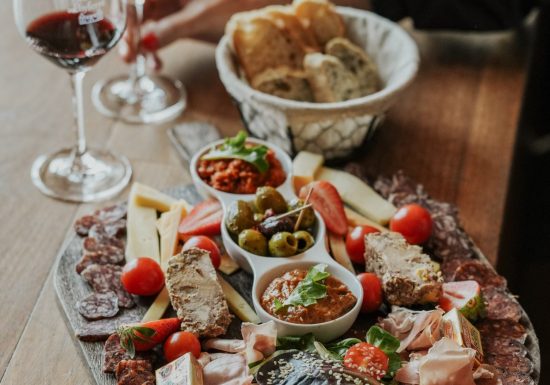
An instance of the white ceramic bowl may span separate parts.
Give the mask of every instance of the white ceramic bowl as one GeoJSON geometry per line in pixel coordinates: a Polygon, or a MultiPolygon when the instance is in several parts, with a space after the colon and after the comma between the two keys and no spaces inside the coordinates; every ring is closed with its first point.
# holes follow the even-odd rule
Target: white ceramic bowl
{"type": "Polygon", "coordinates": [[[289,153],[305,150],[321,153],[328,159],[348,156],[374,133],[389,107],[393,105],[415,76],[419,65],[419,53],[415,42],[399,25],[368,11],[342,7],[336,7],[346,23],[349,39],[366,50],[378,67],[383,86],[380,91],[364,97],[337,103],[313,103],[288,100],[257,91],[239,76],[239,71],[228,37],[224,36],[217,47],[216,60],[219,75],[226,89],[236,102],[240,110],[243,121],[249,131],[255,136],[266,140],[281,147],[289,153]]]}
{"type": "MultiPolygon", "coordinates": [[[[199,177],[197,170],[197,163],[202,155],[223,142],[220,140],[209,145],[200,150],[195,154],[190,163],[190,172],[195,185],[200,194],[205,198],[214,197],[221,201],[224,212],[221,229],[224,246],[229,255],[246,271],[253,274],[253,286],[252,290],[253,304],[258,315],[263,322],[273,320],[277,326],[279,335],[303,335],[311,332],[321,341],[329,341],[343,335],[351,326],[359,314],[363,296],[362,288],[355,276],[332,259],[328,253],[325,242],[326,234],[326,227],[320,215],[315,211],[317,222],[314,235],[315,241],[314,245],[303,253],[288,258],[266,257],[253,254],[241,248],[230,235],[225,224],[226,211],[230,204],[237,200],[251,201],[255,198],[255,194],[235,194],[219,191],[210,186],[199,177]],[[307,268],[319,263],[324,263],[328,265],[328,271],[337,278],[348,286],[357,299],[356,305],[347,313],[335,320],[317,324],[294,324],[279,319],[266,312],[262,307],[259,299],[268,285],[272,280],[288,271],[298,268],[307,268]]],[[[285,171],[287,176],[282,185],[277,188],[286,200],[291,200],[295,197],[292,187],[292,163],[290,157],[282,149],[260,140],[248,138],[249,142],[263,144],[273,150],[285,171]]]]}

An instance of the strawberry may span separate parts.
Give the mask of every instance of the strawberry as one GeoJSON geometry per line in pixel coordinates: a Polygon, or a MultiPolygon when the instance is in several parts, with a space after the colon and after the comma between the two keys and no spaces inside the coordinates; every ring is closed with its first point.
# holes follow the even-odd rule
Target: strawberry
{"type": "Polygon", "coordinates": [[[337,235],[345,235],[348,230],[348,225],[343,203],[340,195],[334,186],[330,182],[321,180],[309,183],[300,190],[300,198],[305,200],[311,188],[313,189],[309,200],[313,205],[314,209],[318,211],[325,223],[328,230],[337,235]]]}
{"type": "Polygon", "coordinates": [[[447,312],[454,308],[458,310],[468,319],[473,322],[485,315],[485,304],[481,292],[479,283],[470,279],[469,281],[464,281],[448,282],[443,284],[443,290],[439,302],[441,309],[447,312]]]}
{"type": "Polygon", "coordinates": [[[209,199],[196,205],[187,216],[183,218],[179,226],[178,232],[181,238],[191,235],[205,235],[210,236],[219,235],[220,231],[223,213],[221,204],[216,199],[209,199]]]}
{"type": "Polygon", "coordinates": [[[162,343],[172,334],[180,330],[181,326],[181,321],[177,318],[168,318],[155,321],[145,322],[145,323],[122,326],[116,331],[120,338],[121,346],[127,351],[132,359],[135,355],[135,351],[146,351],[151,349],[157,345],[162,343]]]}

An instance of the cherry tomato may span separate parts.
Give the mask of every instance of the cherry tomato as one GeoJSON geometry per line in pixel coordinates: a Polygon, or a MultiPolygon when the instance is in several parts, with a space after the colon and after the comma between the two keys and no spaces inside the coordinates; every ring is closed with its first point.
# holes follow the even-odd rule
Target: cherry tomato
{"type": "Polygon", "coordinates": [[[180,331],[175,333],[168,337],[164,343],[163,349],[165,358],[169,362],[173,361],[187,353],[190,352],[197,358],[201,355],[201,346],[198,338],[192,333],[184,331],[180,331]]]}
{"type": "Polygon", "coordinates": [[[350,369],[355,370],[368,375],[379,380],[386,375],[389,363],[389,359],[384,352],[377,347],[366,342],[361,342],[350,347],[345,356],[343,362],[344,366],[350,369]]]}
{"type": "Polygon", "coordinates": [[[379,232],[379,230],[371,226],[365,226],[357,226],[347,233],[346,238],[346,250],[352,262],[359,264],[364,264],[365,262],[364,256],[365,250],[365,235],[370,233],[379,232]]]}
{"type": "Polygon", "coordinates": [[[363,301],[361,309],[362,312],[367,313],[373,312],[379,309],[382,303],[383,297],[381,282],[379,278],[373,273],[367,273],[369,272],[357,275],[357,278],[361,284],[363,291],[363,301]]]}
{"type": "Polygon", "coordinates": [[[140,257],[129,262],[125,265],[122,271],[121,280],[124,287],[129,293],[144,296],[148,296],[156,294],[162,289],[165,283],[164,280],[164,275],[159,264],[151,258],[145,257],[140,257]]]}
{"type": "Polygon", "coordinates": [[[410,204],[399,208],[390,221],[390,230],[401,233],[410,244],[422,244],[428,240],[432,231],[432,219],[430,213],[423,207],[417,204],[410,204]]]}
{"type": "Polygon", "coordinates": [[[218,269],[220,265],[221,261],[221,256],[220,251],[216,243],[210,238],[206,236],[193,236],[186,241],[183,246],[182,251],[188,250],[193,247],[199,248],[205,250],[209,252],[212,263],[215,268],[218,269]]]}

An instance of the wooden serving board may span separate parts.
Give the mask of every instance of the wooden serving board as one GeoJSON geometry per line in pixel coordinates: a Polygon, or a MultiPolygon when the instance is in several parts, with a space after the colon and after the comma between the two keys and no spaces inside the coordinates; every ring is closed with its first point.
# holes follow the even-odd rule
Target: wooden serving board
{"type": "MultiPolygon", "coordinates": [[[[90,322],[84,319],[76,309],[77,302],[92,292],[91,287],[75,272],[75,266],[82,256],[82,238],[72,231],[72,237],[63,250],[60,251],[55,267],[54,284],[60,306],[64,313],[66,322],[73,340],[86,363],[97,385],[116,385],[115,377],[111,374],[102,373],[103,349],[104,342],[83,342],[76,337],[77,331],[90,322]]],[[[525,344],[529,351],[530,357],[535,366],[532,376],[537,385],[540,373],[540,354],[538,340],[527,314],[523,312],[522,322],[527,329],[529,334],[525,344]]],[[[233,274],[225,277],[251,305],[252,276],[245,272],[241,270],[233,274]]],[[[119,324],[139,321],[147,310],[152,300],[140,298],[133,309],[122,309],[117,317],[119,324]]],[[[167,189],[166,193],[176,198],[184,199],[193,205],[203,200],[193,185],[187,185],[167,189]]],[[[364,338],[366,330],[376,322],[376,318],[361,315],[347,335],[364,338]]],[[[235,317],[227,333],[227,338],[241,338],[240,327],[240,321],[235,317]]],[[[481,252],[477,250],[480,259],[487,261],[481,252]]],[[[110,320],[102,320],[97,322],[113,322],[110,320]]]]}

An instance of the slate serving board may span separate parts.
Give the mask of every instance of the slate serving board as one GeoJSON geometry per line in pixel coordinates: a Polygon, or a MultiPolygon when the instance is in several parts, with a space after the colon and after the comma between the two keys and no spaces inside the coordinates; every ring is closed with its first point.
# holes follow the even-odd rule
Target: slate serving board
{"type": "MultiPolygon", "coordinates": [[[[72,338],[88,367],[97,385],[116,385],[116,380],[112,374],[106,374],[102,372],[102,358],[103,342],[84,342],[75,337],[76,332],[88,322],[76,311],[76,302],[90,293],[91,289],[88,285],[75,271],[75,266],[82,254],[82,239],[70,229],[72,236],[58,255],[55,268],[54,283],[58,301],[72,338]]],[[[528,331],[528,336],[525,343],[535,368],[532,374],[534,382],[538,384],[540,373],[540,356],[539,343],[528,315],[523,311],[522,322],[528,331]]],[[[245,272],[241,270],[233,274],[225,277],[240,293],[251,305],[251,298],[252,276],[245,272]]],[[[153,299],[139,299],[136,306],[132,309],[122,309],[117,318],[120,324],[139,321],[145,313],[153,299]]],[[[184,199],[193,205],[203,200],[193,185],[186,185],[167,189],[166,193],[176,198],[184,199]]],[[[369,326],[375,323],[375,318],[361,315],[347,335],[362,338],[369,326]]],[[[232,323],[227,334],[228,338],[240,338],[240,321],[235,318],[232,323]]],[[[480,259],[487,261],[480,251],[476,250],[480,259]]],[[[108,319],[94,322],[110,322],[108,319]]]]}

